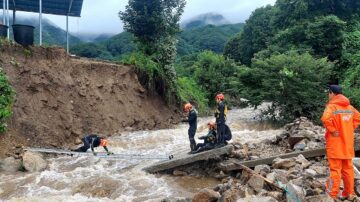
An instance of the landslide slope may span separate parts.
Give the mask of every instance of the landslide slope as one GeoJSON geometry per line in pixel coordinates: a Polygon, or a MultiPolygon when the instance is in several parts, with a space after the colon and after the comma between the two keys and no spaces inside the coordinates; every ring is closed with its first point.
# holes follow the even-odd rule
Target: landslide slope
{"type": "Polygon", "coordinates": [[[18,46],[5,44],[1,47],[0,56],[0,65],[7,75],[16,92],[16,101],[13,107],[13,114],[11,119],[8,123],[8,132],[0,136],[0,155],[4,155],[8,151],[13,150],[20,145],[36,147],[61,147],[73,145],[77,139],[88,133],[99,133],[107,136],[117,134],[129,127],[135,130],[165,128],[177,122],[179,118],[176,108],[169,108],[160,97],[146,91],[139,82],[137,76],[132,67],[78,58],[73,58],[67,55],[63,48],[54,48],[32,47],[30,51],[18,46]]]}

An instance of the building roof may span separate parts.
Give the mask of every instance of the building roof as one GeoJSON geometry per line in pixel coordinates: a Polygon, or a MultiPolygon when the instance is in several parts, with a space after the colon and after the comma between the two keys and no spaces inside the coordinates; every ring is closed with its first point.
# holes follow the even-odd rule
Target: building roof
{"type": "MultiPolygon", "coordinates": [[[[63,15],[65,16],[80,17],[83,3],[83,0],[42,0],[42,13],[46,14],[63,15]]],[[[12,10],[20,11],[31,12],[39,13],[39,0],[9,0],[9,9],[12,10]]],[[[3,7],[3,1],[6,1],[4,0],[0,0],[0,9],[4,8],[3,7]]]]}

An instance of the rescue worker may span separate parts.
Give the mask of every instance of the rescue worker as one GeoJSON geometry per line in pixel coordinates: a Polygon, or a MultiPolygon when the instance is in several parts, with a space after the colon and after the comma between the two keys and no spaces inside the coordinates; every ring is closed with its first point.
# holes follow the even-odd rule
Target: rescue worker
{"type": "Polygon", "coordinates": [[[216,126],[214,122],[209,122],[208,125],[209,130],[207,135],[199,137],[199,139],[205,140],[204,141],[204,143],[200,143],[196,145],[196,149],[192,152],[190,153],[198,153],[203,151],[212,149],[215,147],[216,143],[216,126]]]}
{"type": "Polygon", "coordinates": [[[184,111],[188,113],[188,117],[185,121],[184,119],[183,122],[188,122],[189,124],[188,135],[190,143],[190,146],[191,152],[195,150],[196,149],[196,145],[195,136],[197,128],[197,114],[198,114],[195,108],[190,103],[186,103],[184,106],[184,111]]]}
{"type": "Polygon", "coordinates": [[[217,142],[218,146],[224,146],[225,144],[225,134],[226,126],[225,126],[227,111],[227,107],[224,102],[224,96],[221,92],[220,94],[216,95],[215,99],[217,104],[216,109],[214,114],[216,119],[217,131],[217,142]]]}
{"type": "Polygon", "coordinates": [[[322,121],[326,130],[325,136],[326,142],[326,150],[330,171],[330,177],[326,183],[327,193],[336,201],[338,201],[338,194],[340,190],[340,183],[342,178],[344,185],[344,189],[341,195],[341,199],[346,199],[352,201],[359,201],[354,192],[354,170],[352,160],[354,157],[354,131],[360,123],[360,114],[350,103],[349,99],[342,94],[342,88],[337,85],[330,85],[328,91],[329,102],[327,103],[326,108],[321,118],[322,121]]]}
{"type": "Polygon", "coordinates": [[[108,140],[104,137],[99,137],[99,136],[95,134],[90,134],[92,135],[88,135],[83,138],[82,137],[83,146],[73,151],[78,152],[86,152],[90,147],[91,149],[93,154],[96,155],[97,155],[95,151],[94,150],[95,147],[102,146],[106,151],[108,155],[113,154],[113,153],[109,151],[107,147],[108,143],[108,140]]]}

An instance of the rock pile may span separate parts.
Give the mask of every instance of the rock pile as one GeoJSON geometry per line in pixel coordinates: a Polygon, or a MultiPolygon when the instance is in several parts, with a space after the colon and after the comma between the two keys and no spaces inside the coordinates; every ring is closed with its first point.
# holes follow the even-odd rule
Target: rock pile
{"type": "Polygon", "coordinates": [[[204,201],[201,199],[208,198],[205,201],[260,201],[264,202],[279,201],[295,201],[308,201],[308,199],[315,201],[327,201],[325,193],[325,182],[328,176],[327,161],[322,158],[319,158],[309,161],[304,156],[300,155],[294,158],[282,159],[278,158],[274,160],[271,166],[267,165],[257,165],[252,172],[241,170],[234,171],[229,177],[223,179],[223,182],[215,187],[212,191],[203,191],[195,195],[193,199],[194,202],[204,201]],[[211,200],[205,193],[211,193],[211,200]],[[219,193],[219,195],[213,193],[214,191],[219,193]],[[214,196],[220,196],[217,198],[214,196]]]}

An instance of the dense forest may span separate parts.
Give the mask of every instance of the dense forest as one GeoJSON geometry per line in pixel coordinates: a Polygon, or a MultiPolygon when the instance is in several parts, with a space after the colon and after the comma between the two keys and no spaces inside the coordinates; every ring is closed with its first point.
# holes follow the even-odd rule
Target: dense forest
{"type": "MultiPolygon", "coordinates": [[[[273,103],[264,114],[273,120],[283,122],[288,122],[300,116],[305,116],[317,122],[327,100],[326,88],[327,84],[339,84],[343,86],[345,94],[350,98],[354,106],[360,107],[360,11],[360,2],[349,0],[325,0],[321,1],[303,0],[277,0],[276,4],[255,9],[245,24],[225,25],[218,26],[210,25],[203,27],[183,30],[177,34],[177,55],[174,64],[177,76],[177,92],[181,102],[190,101],[196,104],[201,113],[205,113],[214,103],[214,95],[218,92],[224,92],[230,104],[239,104],[240,97],[248,100],[247,104],[257,106],[265,101],[273,103]]],[[[72,48],[75,54],[88,57],[117,60],[134,65],[141,70],[144,83],[151,86],[161,94],[161,79],[167,80],[163,75],[158,60],[150,54],[142,54],[141,48],[132,34],[125,32],[100,43],[81,44],[72,48]]]]}

